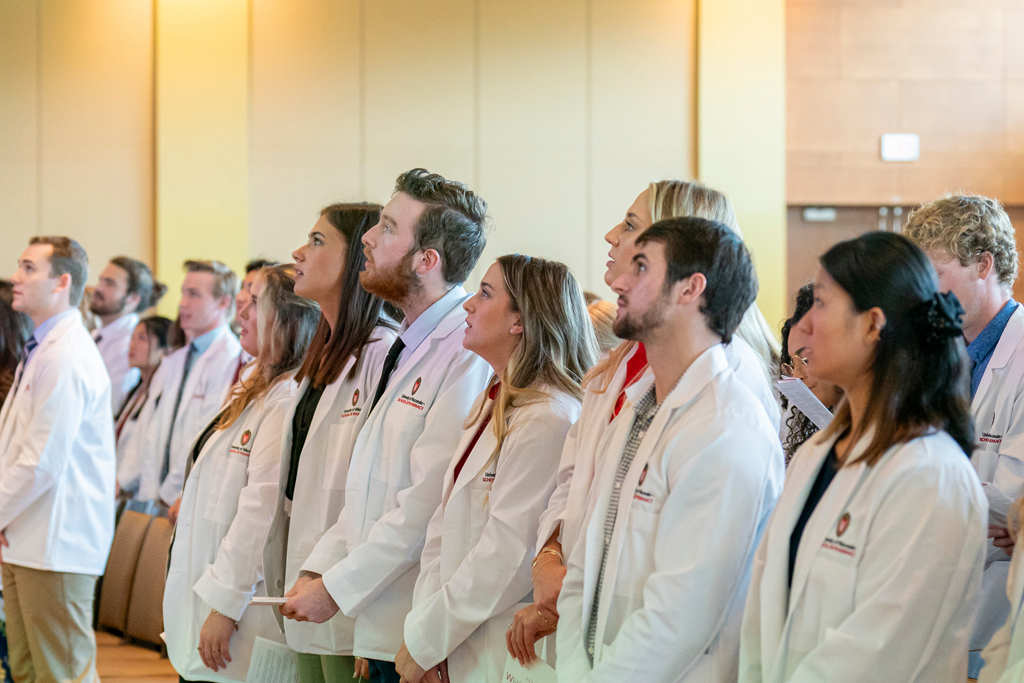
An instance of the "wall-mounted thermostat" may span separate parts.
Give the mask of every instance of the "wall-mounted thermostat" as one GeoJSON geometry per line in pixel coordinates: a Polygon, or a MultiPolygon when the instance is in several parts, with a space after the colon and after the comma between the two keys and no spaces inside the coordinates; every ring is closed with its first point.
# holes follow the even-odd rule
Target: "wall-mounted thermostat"
{"type": "Polygon", "coordinates": [[[917,161],[920,156],[920,142],[918,134],[906,133],[891,133],[881,135],[881,156],[884,161],[898,162],[917,161]]]}

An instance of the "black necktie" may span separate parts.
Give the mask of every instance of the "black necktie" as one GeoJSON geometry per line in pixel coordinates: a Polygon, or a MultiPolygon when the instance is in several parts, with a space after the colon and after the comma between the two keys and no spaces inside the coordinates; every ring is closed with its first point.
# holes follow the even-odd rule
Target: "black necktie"
{"type": "Polygon", "coordinates": [[[171,426],[165,446],[165,452],[161,470],[160,483],[165,479],[169,471],[171,442],[172,438],[174,425],[179,407],[182,399],[184,388],[190,372],[196,350],[194,343],[190,343],[186,355],[181,382],[178,387],[176,398],[172,412],[171,421],[171,426]]]}
{"type": "Polygon", "coordinates": [[[378,402],[385,390],[390,377],[396,366],[399,357],[405,346],[400,336],[395,341],[390,349],[383,365],[381,376],[377,386],[375,394],[370,410],[371,412],[378,402]]]}

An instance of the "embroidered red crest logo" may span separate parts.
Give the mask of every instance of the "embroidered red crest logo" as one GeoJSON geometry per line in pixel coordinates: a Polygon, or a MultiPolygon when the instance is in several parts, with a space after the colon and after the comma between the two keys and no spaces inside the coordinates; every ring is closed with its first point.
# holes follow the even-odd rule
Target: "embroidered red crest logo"
{"type": "Polygon", "coordinates": [[[648,472],[648,465],[645,465],[645,466],[640,476],[639,480],[638,485],[642,485],[644,482],[648,472]]]}
{"type": "Polygon", "coordinates": [[[251,438],[251,430],[247,430],[242,434],[240,442],[243,446],[247,445],[251,438]]]}
{"type": "Polygon", "coordinates": [[[415,395],[421,385],[421,382],[422,378],[418,377],[413,386],[411,391],[412,395],[415,395]]]}
{"type": "Polygon", "coordinates": [[[358,401],[360,393],[359,389],[356,389],[353,395],[352,400],[352,406],[356,405],[358,401]]]}
{"type": "Polygon", "coordinates": [[[851,519],[850,514],[847,512],[842,515],[842,517],[838,523],[836,531],[838,536],[842,536],[848,528],[851,519]]]}

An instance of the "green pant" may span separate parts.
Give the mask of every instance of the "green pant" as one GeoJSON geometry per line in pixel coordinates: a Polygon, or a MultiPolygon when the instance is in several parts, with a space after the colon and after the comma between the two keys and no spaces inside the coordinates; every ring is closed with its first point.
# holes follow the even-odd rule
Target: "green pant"
{"type": "Polygon", "coordinates": [[[354,674],[354,656],[341,656],[321,655],[298,653],[298,670],[300,683],[352,683],[354,674]]]}

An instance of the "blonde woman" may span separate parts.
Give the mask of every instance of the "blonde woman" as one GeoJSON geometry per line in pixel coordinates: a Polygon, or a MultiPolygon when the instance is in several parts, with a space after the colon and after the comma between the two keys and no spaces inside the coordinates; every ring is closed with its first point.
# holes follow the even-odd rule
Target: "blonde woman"
{"type": "Polygon", "coordinates": [[[396,669],[407,683],[444,680],[479,683],[502,681],[506,652],[505,627],[531,591],[530,568],[537,544],[536,525],[554,486],[562,442],[580,413],[581,379],[596,357],[596,343],[579,284],[565,265],[520,255],[501,256],[487,271],[477,294],[464,304],[468,317],[464,346],[486,360],[496,374],[489,387],[479,396],[445,477],[442,501],[429,523],[411,610],[405,621],[405,641],[396,658],[396,669]]]}
{"type": "Polygon", "coordinates": [[[598,345],[598,350],[601,360],[607,359],[608,355],[621,341],[614,333],[612,327],[615,322],[617,306],[613,303],[594,297],[593,300],[587,302],[587,308],[595,333],[598,345]]]}
{"type": "Polygon", "coordinates": [[[276,504],[282,439],[287,409],[298,391],[293,376],[314,333],[320,313],[316,305],[294,294],[294,270],[291,265],[264,269],[253,284],[251,300],[240,313],[242,347],[255,358],[253,370],[234,389],[230,401],[197,438],[189,451],[186,478],[165,587],[163,612],[169,658],[184,681],[245,681],[255,637],[283,640],[270,607],[249,607],[253,595],[264,595],[261,554],[276,504]]]}
{"type": "MultiPolygon", "coordinates": [[[[565,564],[578,536],[595,469],[594,456],[603,434],[622,409],[626,400],[625,390],[650,372],[643,343],[625,342],[612,350],[606,359],[590,371],[584,382],[585,392],[580,419],[567,437],[559,470],[558,484],[541,519],[539,534],[546,552],[538,556],[534,569],[534,600],[540,611],[555,615],[555,619],[544,620],[532,606],[517,614],[510,630],[509,652],[523,661],[531,661],[536,655],[534,644],[538,639],[554,633],[557,622],[557,600],[566,570],[565,564]]],[[[635,240],[655,222],[667,218],[691,216],[719,221],[738,233],[736,218],[728,197],[697,182],[661,181],[652,184],[639,195],[627,211],[623,220],[604,236],[610,247],[605,280],[609,285],[629,268],[636,250],[635,240]]],[[[781,427],[781,414],[770,381],[778,360],[766,366],[772,356],[763,349],[778,347],[764,325],[746,323],[748,319],[764,319],[754,303],[748,310],[725,352],[731,368],[739,380],[756,395],[776,430],[781,427]],[[752,327],[762,330],[753,336],[747,334],[752,327]],[[747,337],[754,340],[756,347],[745,341],[747,337]]]]}

